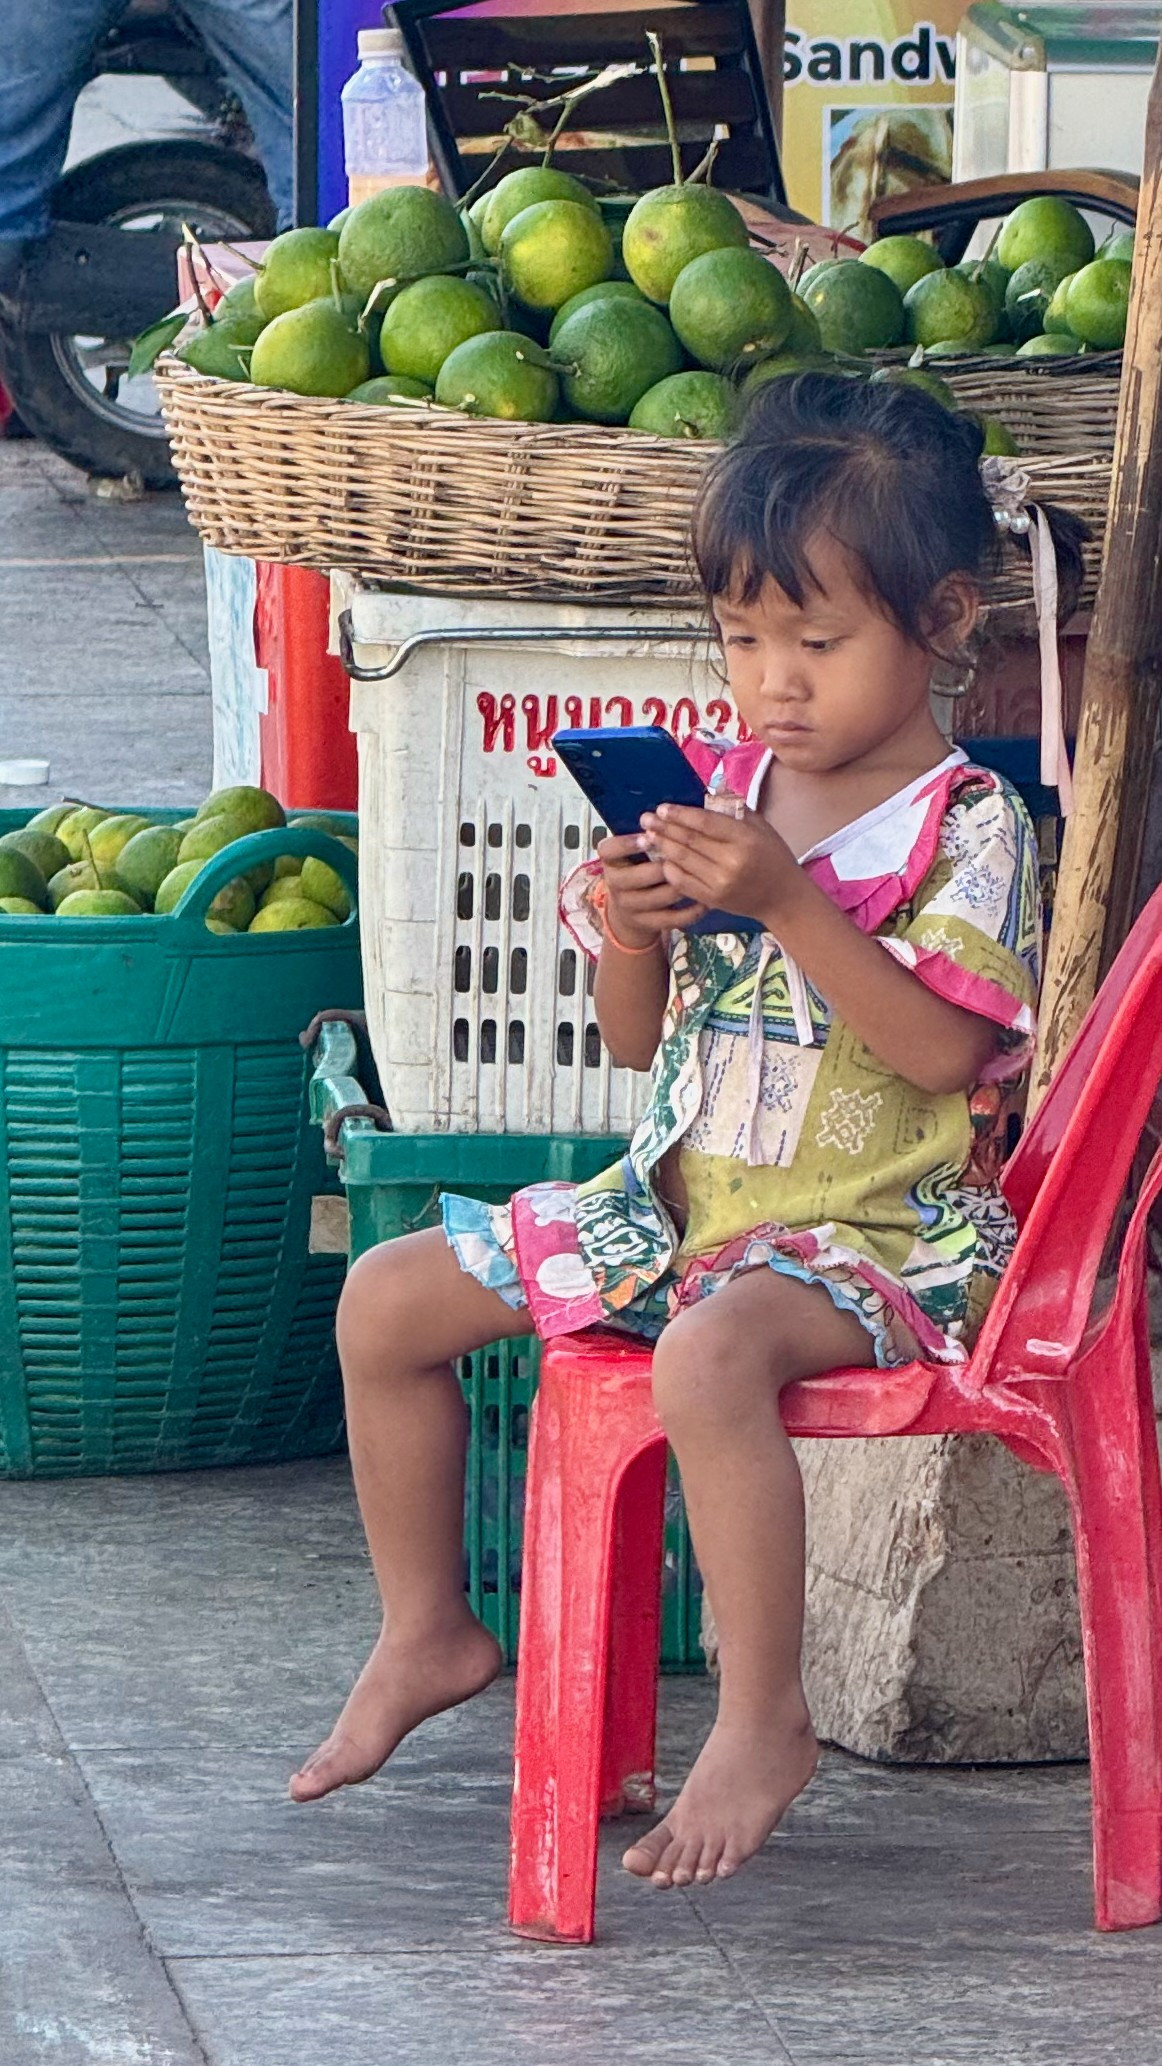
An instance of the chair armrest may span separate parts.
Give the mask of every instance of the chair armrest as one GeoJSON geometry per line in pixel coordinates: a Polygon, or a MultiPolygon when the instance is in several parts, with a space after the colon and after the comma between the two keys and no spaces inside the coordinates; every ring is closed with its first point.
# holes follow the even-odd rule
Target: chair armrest
{"type": "Polygon", "coordinates": [[[1071,169],[1005,174],[947,185],[940,184],[882,197],[872,203],[869,213],[874,235],[913,234],[921,230],[937,230],[940,253],[951,264],[962,255],[977,224],[1006,214],[1024,199],[1049,193],[1067,198],[1082,208],[1095,208],[1131,225],[1136,221],[1140,182],[1132,175],[1104,169],[1071,169]]]}

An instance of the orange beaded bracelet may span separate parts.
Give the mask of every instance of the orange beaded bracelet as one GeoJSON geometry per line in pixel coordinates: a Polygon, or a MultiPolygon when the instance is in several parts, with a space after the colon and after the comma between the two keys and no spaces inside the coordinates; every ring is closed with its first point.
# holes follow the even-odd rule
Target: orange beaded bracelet
{"type": "Polygon", "coordinates": [[[602,938],[622,954],[628,956],[643,956],[654,952],[661,944],[660,937],[646,946],[636,947],[627,946],[616,935],[609,922],[607,913],[603,912],[602,919],[602,938]]]}

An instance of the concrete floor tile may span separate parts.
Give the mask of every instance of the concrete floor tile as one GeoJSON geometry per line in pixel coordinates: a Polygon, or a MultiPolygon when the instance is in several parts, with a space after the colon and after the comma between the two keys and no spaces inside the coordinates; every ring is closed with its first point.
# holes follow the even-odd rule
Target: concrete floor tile
{"type": "Polygon", "coordinates": [[[740,1993],[734,1977],[716,1954],[704,1947],[566,1950],[516,1946],[499,1939],[493,1947],[452,1947],[438,1956],[306,1959],[287,1966],[263,1961],[179,1961],[170,1970],[213,2066],[384,2066],[388,2060],[406,2066],[595,2066],[622,2059],[636,2066],[793,2066],[770,2018],[740,1993]]]}
{"type": "Polygon", "coordinates": [[[208,685],[191,677],[182,692],[155,699],[144,694],[130,696],[112,684],[102,696],[44,696],[5,694],[3,701],[5,755],[41,757],[50,762],[49,785],[36,789],[0,788],[0,807],[37,810],[65,795],[129,805],[197,803],[209,791],[212,765],[212,714],[208,685]]]}
{"type": "Polygon", "coordinates": [[[1093,1937],[1068,1947],[988,1949],[969,1941],[957,1950],[936,1950],[922,1938],[902,1937],[897,1947],[854,1947],[839,1955],[824,1942],[822,1922],[819,1949],[772,1954],[765,1981],[748,1962],[740,1977],[774,2018],[797,2066],[1157,2066],[1162,2008],[1162,1972],[1157,1933],[1134,1933],[1115,1939],[1093,1937]]]}
{"type": "MultiPolygon", "coordinates": [[[[375,1780],[309,1807],[296,1806],[285,1793],[291,1762],[282,1752],[80,1752],[77,1757],[138,1912],[158,1950],[166,1957],[305,1955],[320,1952],[438,1949],[448,1944],[493,1939],[503,1926],[507,1886],[511,1724],[493,1702],[493,1736],[507,1752],[501,1773],[481,1778],[470,1734],[451,1716],[416,1732],[375,1780]]],[[[686,1899],[664,1902],[621,1870],[619,1859],[631,1832],[621,1821],[602,1832],[600,1902],[602,1938],[639,1944],[706,1945],[706,1931],[686,1899]]]]}
{"type": "MultiPolygon", "coordinates": [[[[202,2066],[203,2058],[162,1966],[149,1950],[83,1783],[57,1739],[56,1747],[0,1760],[0,1855],[4,1885],[0,1914],[0,2059],[8,2066],[156,2066],[202,2066]]],[[[40,1733],[51,1736],[47,1718],[40,1733]]],[[[4,1681],[5,1705],[12,1688],[4,1681]]]]}

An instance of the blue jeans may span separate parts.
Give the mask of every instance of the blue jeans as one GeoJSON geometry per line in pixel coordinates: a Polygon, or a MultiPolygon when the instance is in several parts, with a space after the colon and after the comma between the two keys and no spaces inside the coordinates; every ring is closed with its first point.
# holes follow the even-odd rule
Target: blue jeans
{"type": "MultiPolygon", "coordinates": [[[[124,10],[122,0],[0,0],[0,245],[42,235],[49,226],[48,197],[65,161],[74,103],[87,78],[93,50],[124,10]]],[[[213,53],[245,107],[281,224],[292,216],[293,0],[183,0],[184,10],[213,53]]]]}

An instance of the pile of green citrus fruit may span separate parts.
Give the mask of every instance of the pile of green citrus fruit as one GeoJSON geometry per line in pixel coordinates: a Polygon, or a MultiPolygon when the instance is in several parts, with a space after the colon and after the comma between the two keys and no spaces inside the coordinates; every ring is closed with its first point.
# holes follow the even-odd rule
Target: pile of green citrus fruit
{"type": "MultiPolygon", "coordinates": [[[[0,913],[11,916],[116,917],[172,913],[185,891],[214,856],[253,833],[288,826],[326,832],[356,853],[358,848],[344,821],[313,813],[297,813],[289,820],[275,797],[260,788],[242,785],[214,791],[191,817],[176,824],[70,801],[54,805],[32,817],[22,828],[0,835],[0,913]]],[[[341,924],[351,915],[352,901],[338,872],[319,859],[285,854],[231,878],[209,903],[205,923],[212,932],[229,935],[320,928],[341,924]]]]}
{"type": "MultiPolygon", "coordinates": [[[[395,188],[341,213],[328,228],[294,229],[273,241],[258,273],[227,294],[213,323],[178,349],[201,372],[300,393],[396,407],[439,404],[479,417],[620,425],[666,437],[722,438],[754,388],[789,371],[840,365],[894,347],[913,347],[914,365],[886,377],[916,379],[953,407],[950,388],[920,361],[980,352],[1024,357],[1116,348],[1124,341],[1133,237],[1119,232],[1097,254],[1086,218],[1061,196],[1031,197],[1007,217],[987,258],[947,267],[925,238],[889,235],[856,258],[824,260],[805,273],[796,293],[768,259],[752,248],[744,217],[727,195],[697,182],[660,188],[618,208],[557,167],[536,165],[512,172],[465,210],[422,186],[395,188]]],[[[1013,449],[1002,425],[991,426],[992,449],[1013,449]]]]}
{"type": "Polygon", "coordinates": [[[229,290],[210,323],[178,347],[178,355],[200,372],[298,393],[397,407],[430,401],[474,415],[521,421],[587,421],[674,436],[721,438],[735,421],[740,378],[761,358],[779,349],[819,350],[818,327],[773,264],[751,249],[744,217],[728,197],[699,183],[660,188],[628,206],[602,202],[573,174],[537,164],[513,171],[465,211],[425,187],[397,187],[342,213],[329,227],[295,229],[274,240],[257,274],[229,290]]]}

